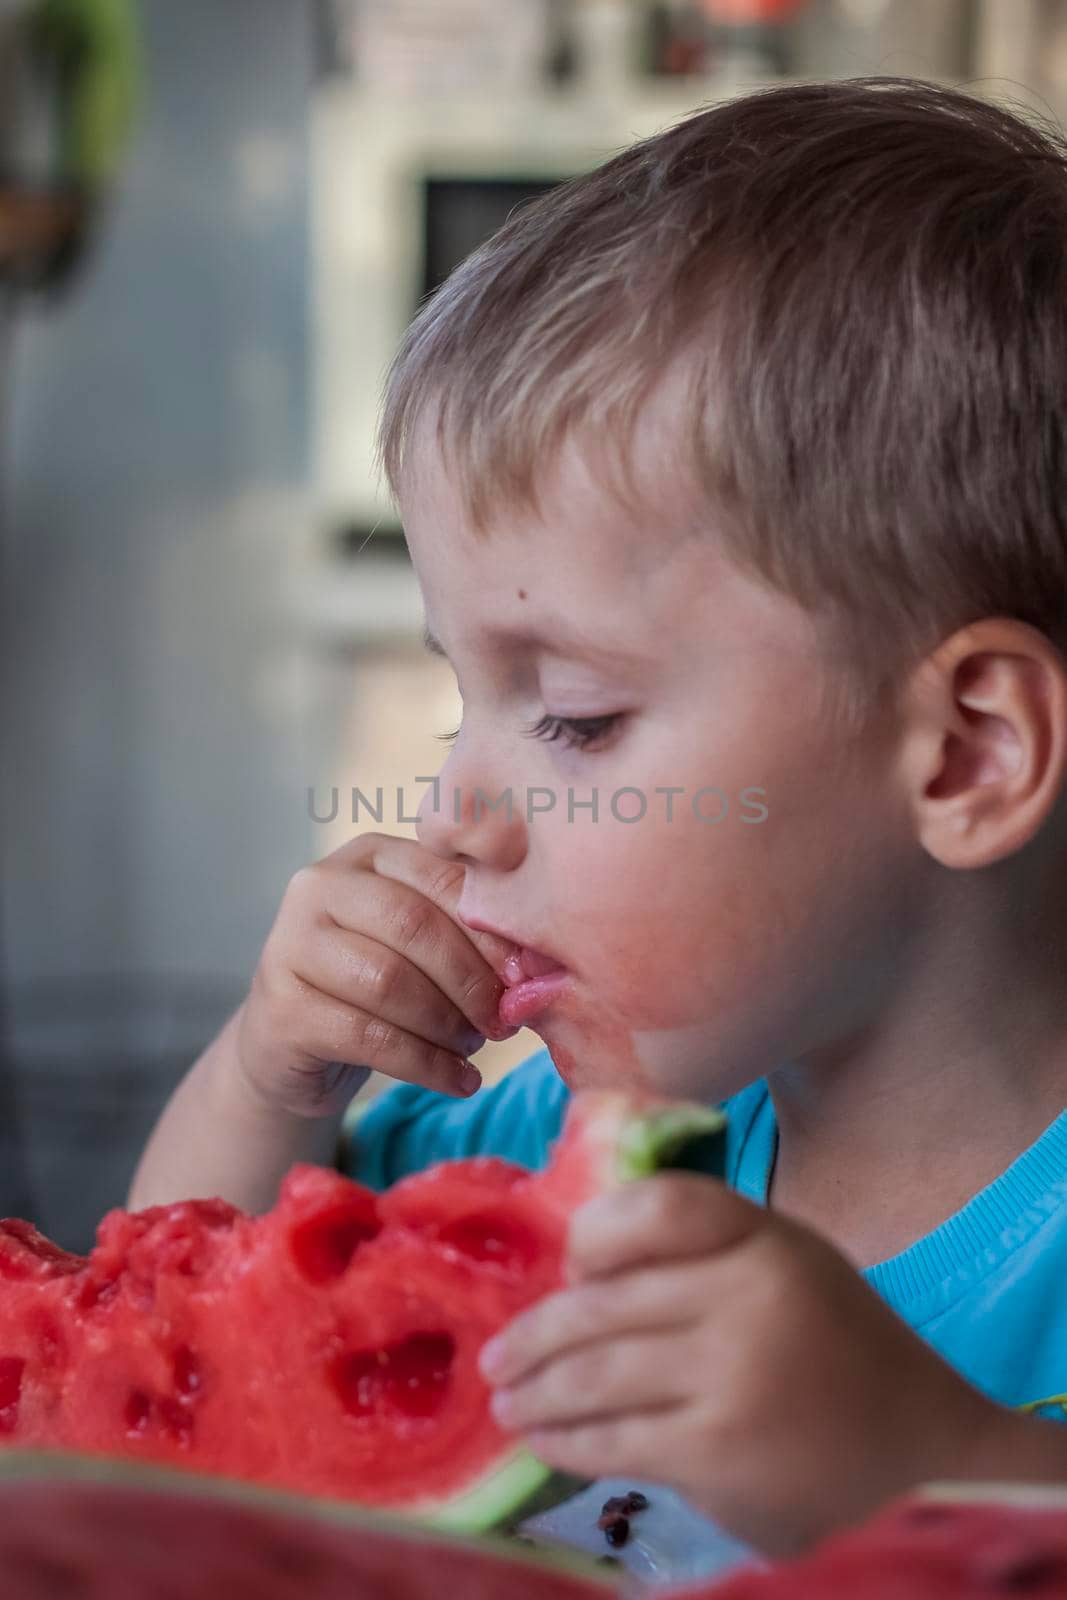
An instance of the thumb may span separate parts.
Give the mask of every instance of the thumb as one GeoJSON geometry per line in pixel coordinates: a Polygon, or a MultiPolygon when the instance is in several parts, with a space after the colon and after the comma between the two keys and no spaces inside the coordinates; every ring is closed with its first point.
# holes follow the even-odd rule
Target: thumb
{"type": "Polygon", "coordinates": [[[690,1172],[665,1173],[622,1185],[589,1201],[576,1212],[570,1228],[567,1268],[570,1278],[605,1276],[644,1263],[713,1255],[735,1248],[768,1222],[766,1210],[735,1193],[719,1179],[690,1172]]]}

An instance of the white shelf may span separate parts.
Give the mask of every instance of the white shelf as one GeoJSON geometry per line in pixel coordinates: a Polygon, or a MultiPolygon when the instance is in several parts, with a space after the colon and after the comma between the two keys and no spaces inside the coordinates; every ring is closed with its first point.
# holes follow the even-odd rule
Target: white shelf
{"type": "Polygon", "coordinates": [[[625,94],[607,88],[553,89],[527,94],[434,95],[412,99],[343,83],[325,86],[315,98],[312,120],[312,250],[315,386],[314,491],[319,524],[333,526],[354,521],[372,523],[395,514],[374,476],[373,451],[382,387],[387,369],[415,307],[422,283],[422,181],[429,176],[565,177],[597,165],[636,141],[669,125],[706,103],[755,86],[748,82],[687,78],[674,82],[639,84],[625,94]]]}

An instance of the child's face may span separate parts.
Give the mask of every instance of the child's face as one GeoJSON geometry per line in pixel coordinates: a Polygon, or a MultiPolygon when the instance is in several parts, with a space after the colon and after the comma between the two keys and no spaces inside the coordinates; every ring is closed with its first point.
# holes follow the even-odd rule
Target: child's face
{"type": "Polygon", "coordinates": [[[637,523],[587,473],[576,446],[568,444],[544,497],[544,521],[525,513],[499,518],[487,539],[472,536],[435,451],[419,449],[417,476],[401,507],[431,631],[452,661],[464,703],[462,731],[440,774],[440,810],[426,792],[418,832],[427,848],[467,866],[459,917],[556,958],[570,973],[556,1000],[528,1023],[544,1040],[569,1085],[639,1083],[668,1092],[719,1098],[802,1052],[862,1027],[891,975],[915,879],[914,856],[885,727],[847,740],[819,701],[832,670],[810,617],[790,599],[748,579],[719,553],[713,529],[686,537],[670,473],[657,470],[657,436],[650,428],[639,440],[656,515],[637,523]],[[546,715],[562,719],[615,718],[586,749],[524,733],[546,715]],[[475,790],[493,803],[510,787],[514,810],[475,810],[475,790]],[[568,789],[579,804],[598,792],[599,817],[580,805],[568,818],[568,789]]]}

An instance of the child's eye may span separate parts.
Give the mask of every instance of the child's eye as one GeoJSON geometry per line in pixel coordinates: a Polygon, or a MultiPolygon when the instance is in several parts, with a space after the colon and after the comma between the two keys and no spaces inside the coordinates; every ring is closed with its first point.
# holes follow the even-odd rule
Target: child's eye
{"type": "MultiPolygon", "coordinates": [[[[621,718],[621,713],[608,714],[590,718],[559,718],[546,713],[537,723],[523,730],[526,736],[541,738],[549,742],[562,739],[567,746],[586,748],[612,730],[621,718]]],[[[452,743],[458,738],[461,728],[435,735],[443,742],[452,743]]]]}
{"type": "Polygon", "coordinates": [[[523,731],[529,736],[545,739],[549,742],[562,738],[566,745],[587,748],[613,729],[621,718],[621,713],[616,713],[587,718],[559,718],[546,713],[537,723],[523,731]]]}

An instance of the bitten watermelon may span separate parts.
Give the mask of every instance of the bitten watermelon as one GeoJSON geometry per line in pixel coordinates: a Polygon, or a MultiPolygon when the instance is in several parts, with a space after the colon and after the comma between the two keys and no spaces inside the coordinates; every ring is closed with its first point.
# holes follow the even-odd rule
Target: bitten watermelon
{"type": "Polygon", "coordinates": [[[483,1344],[518,1311],[560,1284],[568,1218],[584,1200],[620,1181],[645,1174],[723,1125],[718,1111],[599,1091],[576,1097],[550,1167],[540,1175],[490,1157],[443,1163],[378,1195],[327,1169],[301,1164],[289,1172],[273,1212],[253,1218],[216,1199],[107,1214],[88,1258],[66,1255],[23,1222],[0,1223],[0,1443],[59,1448],[151,1461],[409,1513],[446,1527],[484,1529],[530,1510],[552,1475],[493,1422],[476,1359],[483,1344]]]}
{"type": "Polygon", "coordinates": [[[226,1481],[196,1479],[164,1469],[54,1453],[28,1456],[11,1450],[0,1455],[0,1600],[307,1600],[525,1600],[609,1600],[616,1590],[609,1577],[584,1559],[529,1550],[483,1535],[477,1540],[426,1530],[393,1518],[226,1481]]]}

